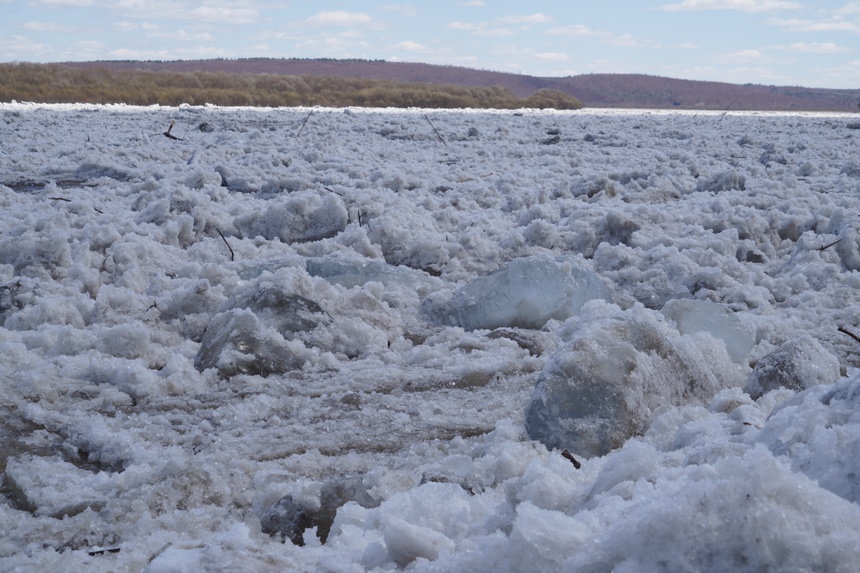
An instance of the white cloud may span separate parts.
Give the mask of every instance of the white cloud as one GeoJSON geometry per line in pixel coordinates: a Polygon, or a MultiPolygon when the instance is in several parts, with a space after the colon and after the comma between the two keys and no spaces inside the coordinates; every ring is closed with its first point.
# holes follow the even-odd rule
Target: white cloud
{"type": "Polygon", "coordinates": [[[27,22],[21,25],[22,29],[34,31],[41,31],[60,32],[68,29],[61,24],[45,22],[27,22]]]}
{"type": "Polygon", "coordinates": [[[579,37],[584,37],[607,36],[609,33],[596,31],[584,25],[576,24],[565,26],[553,28],[547,31],[547,34],[574,38],[579,37]]]}
{"type": "Polygon", "coordinates": [[[455,21],[448,24],[446,28],[454,30],[464,31],[474,35],[483,36],[501,37],[506,36],[513,36],[520,30],[525,29],[534,24],[544,24],[551,23],[555,20],[550,16],[540,13],[536,13],[531,15],[512,15],[499,18],[493,21],[473,22],[469,22],[455,21]]]}
{"type": "Polygon", "coordinates": [[[852,89],[856,87],[851,80],[860,76],[860,60],[852,60],[835,66],[820,68],[815,71],[819,73],[822,80],[816,83],[825,84],[833,88],[852,89]]]}
{"type": "Polygon", "coordinates": [[[96,4],[95,0],[34,0],[30,3],[37,6],[54,7],[88,7],[96,4]]]}
{"type": "Polygon", "coordinates": [[[539,53],[535,53],[534,57],[540,60],[549,61],[565,61],[569,59],[569,57],[567,54],[556,52],[543,52],[539,53]]]}
{"type": "Polygon", "coordinates": [[[762,84],[767,83],[771,84],[780,83],[784,83],[784,77],[778,72],[773,69],[761,66],[742,66],[726,70],[728,77],[723,81],[728,81],[734,83],[749,83],[762,84]]]}
{"type": "Polygon", "coordinates": [[[356,57],[357,53],[352,50],[357,49],[364,49],[370,47],[365,43],[360,43],[356,44],[337,37],[324,38],[309,40],[298,45],[297,47],[310,53],[317,54],[326,54],[332,57],[356,57]]]}
{"type": "Polygon", "coordinates": [[[787,0],[684,0],[677,4],[670,4],[662,6],[662,10],[672,11],[725,10],[732,10],[753,13],[774,11],[781,10],[794,10],[802,8],[802,4],[787,0]]]}
{"type": "Polygon", "coordinates": [[[147,22],[141,23],[137,23],[125,21],[121,21],[113,23],[113,28],[122,31],[135,31],[140,29],[148,31],[157,31],[160,27],[155,24],[147,22]]]}
{"type": "Polygon", "coordinates": [[[14,60],[18,57],[23,57],[28,60],[32,60],[34,56],[43,56],[52,52],[49,46],[34,41],[29,38],[17,35],[7,36],[0,35],[0,50],[4,55],[4,61],[14,60]]]}
{"type": "Polygon", "coordinates": [[[427,47],[419,43],[412,41],[404,41],[390,47],[392,49],[398,50],[415,51],[423,51],[427,50],[427,47]]]}
{"type": "Polygon", "coordinates": [[[726,58],[733,60],[742,61],[758,60],[762,58],[763,54],[760,50],[754,49],[745,49],[743,50],[739,50],[726,55],[726,58]]]}
{"type": "Polygon", "coordinates": [[[133,60],[162,60],[185,59],[199,59],[225,57],[231,55],[222,49],[211,47],[196,47],[173,50],[139,50],[124,48],[113,50],[108,53],[108,59],[133,60]]]}
{"type": "Polygon", "coordinates": [[[404,16],[415,16],[419,13],[417,9],[414,5],[408,4],[388,4],[378,7],[384,11],[398,13],[404,16]]]}
{"type": "Polygon", "coordinates": [[[215,37],[211,34],[207,32],[191,32],[184,29],[172,31],[163,31],[149,34],[152,37],[191,41],[202,41],[209,42],[215,40],[215,37]]]}
{"type": "Polygon", "coordinates": [[[374,21],[368,13],[341,11],[322,11],[308,18],[307,22],[314,25],[325,26],[357,26],[370,24],[374,21]]]}
{"type": "Polygon", "coordinates": [[[743,49],[732,52],[723,54],[716,57],[717,61],[727,64],[740,64],[739,69],[744,68],[748,68],[752,65],[774,64],[783,65],[792,65],[796,60],[792,57],[778,57],[771,52],[760,50],[762,49],[743,49]]]}
{"type": "Polygon", "coordinates": [[[818,21],[798,19],[781,19],[774,18],[766,20],[766,24],[780,27],[788,31],[799,32],[824,32],[845,31],[849,32],[860,33],[860,26],[852,22],[838,20],[822,21],[818,21]]]}
{"type": "Polygon", "coordinates": [[[454,30],[472,32],[479,30],[485,27],[480,24],[470,23],[458,21],[455,21],[448,24],[446,28],[454,30]]]}
{"type": "Polygon", "coordinates": [[[220,22],[234,24],[248,24],[256,22],[259,18],[259,14],[256,10],[250,9],[235,9],[222,7],[206,6],[201,6],[194,9],[189,12],[191,19],[209,22],[220,22]]]}
{"type": "Polygon", "coordinates": [[[469,1],[462,2],[458,4],[459,6],[470,7],[486,7],[486,3],[482,0],[467,0],[469,1]]]}
{"type": "Polygon", "coordinates": [[[786,49],[796,52],[808,53],[829,54],[844,52],[848,49],[831,42],[818,43],[816,42],[810,43],[805,43],[802,42],[789,45],[786,49]]]}
{"type": "Polygon", "coordinates": [[[614,36],[606,40],[608,44],[621,47],[636,47],[642,45],[636,38],[629,34],[623,34],[621,35],[614,36]]]}
{"type": "Polygon", "coordinates": [[[630,34],[624,34],[618,35],[607,31],[595,30],[580,24],[564,26],[549,29],[546,33],[550,35],[567,37],[568,38],[595,38],[600,40],[604,44],[622,47],[635,47],[643,44],[630,34]]]}
{"type": "Polygon", "coordinates": [[[835,13],[840,14],[860,14],[860,2],[856,1],[852,1],[847,4],[839,9],[835,10],[835,13]]]}
{"type": "Polygon", "coordinates": [[[555,20],[550,16],[540,13],[529,15],[513,15],[500,18],[494,23],[499,24],[510,24],[514,25],[552,23],[555,20]]]}
{"type": "Polygon", "coordinates": [[[190,2],[183,0],[119,0],[114,2],[101,2],[104,6],[114,12],[117,18],[124,21],[128,19],[173,20],[185,21],[189,20],[198,23],[222,23],[236,25],[257,23],[260,19],[260,14],[253,3],[244,1],[222,2],[190,2]]]}
{"type": "Polygon", "coordinates": [[[516,31],[512,29],[503,27],[493,27],[489,22],[472,23],[456,21],[448,24],[446,28],[460,31],[464,31],[474,35],[483,36],[499,37],[516,35],[516,31]]]}

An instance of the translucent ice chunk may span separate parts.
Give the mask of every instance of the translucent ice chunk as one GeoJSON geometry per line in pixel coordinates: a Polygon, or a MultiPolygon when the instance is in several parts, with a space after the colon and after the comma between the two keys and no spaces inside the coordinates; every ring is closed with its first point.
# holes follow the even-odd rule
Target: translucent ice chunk
{"type": "Polygon", "coordinates": [[[532,256],[514,260],[502,269],[490,275],[478,278],[455,292],[448,302],[425,304],[425,312],[433,321],[453,326],[460,326],[468,330],[491,329],[502,327],[540,328],[551,319],[564,320],[578,313],[585,302],[594,299],[611,300],[610,294],[596,274],[570,259],[561,257],[532,256]]]}
{"type": "Polygon", "coordinates": [[[385,285],[394,284],[399,284],[416,289],[423,287],[429,288],[435,285],[435,281],[429,276],[422,272],[407,267],[390,265],[381,261],[344,261],[333,258],[315,258],[307,261],[306,268],[309,275],[323,278],[329,282],[349,288],[363,285],[368,282],[378,282],[385,285]]]}
{"type": "Polygon", "coordinates": [[[276,331],[263,325],[254,313],[247,309],[233,309],[215,316],[208,326],[195,360],[195,367],[201,371],[210,368],[217,368],[221,375],[228,378],[239,373],[265,376],[286,372],[301,366],[302,361],[289,347],[286,340],[276,331]]]}
{"type": "Polygon", "coordinates": [[[551,357],[541,374],[525,413],[525,425],[529,436],[552,448],[567,448],[576,455],[591,456],[603,455],[646,429],[655,411],[664,406],[703,402],[720,389],[740,383],[743,378],[720,343],[689,344],[653,317],[646,314],[637,316],[619,311],[617,315],[610,316],[588,323],[574,333],[573,339],[551,357]]]}
{"type": "Polygon", "coordinates": [[[661,310],[662,314],[673,321],[681,334],[688,334],[696,332],[706,332],[725,343],[728,352],[734,362],[743,364],[747,359],[755,343],[755,333],[753,328],[743,323],[724,305],[707,301],[683,299],[675,299],[667,302],[661,310]]]}

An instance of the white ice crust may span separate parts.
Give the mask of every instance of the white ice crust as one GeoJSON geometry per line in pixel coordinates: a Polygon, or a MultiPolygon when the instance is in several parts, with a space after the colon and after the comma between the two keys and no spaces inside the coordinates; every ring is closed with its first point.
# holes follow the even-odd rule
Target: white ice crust
{"type": "Polygon", "coordinates": [[[860,372],[860,218],[860,173],[853,115],[628,111],[474,111],[92,106],[0,105],[0,563],[2,571],[474,571],[855,571],[860,560],[860,372]],[[172,120],[181,141],[160,136],[172,120]]]}

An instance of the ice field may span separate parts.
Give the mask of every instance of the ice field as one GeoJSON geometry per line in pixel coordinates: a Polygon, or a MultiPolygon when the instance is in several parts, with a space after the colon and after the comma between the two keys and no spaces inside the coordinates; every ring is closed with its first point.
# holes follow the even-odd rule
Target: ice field
{"type": "Polygon", "coordinates": [[[0,105],[0,571],[434,571],[505,572],[528,571],[858,571],[860,556],[860,127],[857,115],[584,110],[569,112],[86,106],[0,105]]]}

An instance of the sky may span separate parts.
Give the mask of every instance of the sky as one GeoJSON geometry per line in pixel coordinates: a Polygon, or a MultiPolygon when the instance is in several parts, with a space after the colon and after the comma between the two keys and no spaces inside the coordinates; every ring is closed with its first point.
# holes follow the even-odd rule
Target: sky
{"type": "Polygon", "coordinates": [[[563,76],[593,73],[642,73],[677,78],[759,84],[836,88],[860,88],[860,0],[815,1],[773,0],[619,0],[595,1],[413,0],[409,2],[380,1],[138,0],[0,0],[0,62],[49,62],[103,60],[180,60],[214,58],[350,58],[433,63],[540,76],[563,76]]]}

